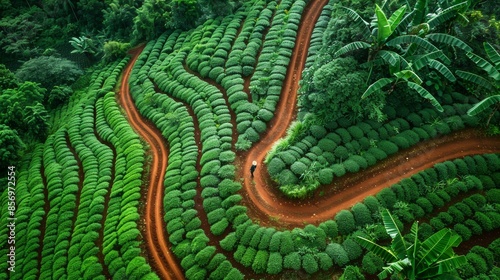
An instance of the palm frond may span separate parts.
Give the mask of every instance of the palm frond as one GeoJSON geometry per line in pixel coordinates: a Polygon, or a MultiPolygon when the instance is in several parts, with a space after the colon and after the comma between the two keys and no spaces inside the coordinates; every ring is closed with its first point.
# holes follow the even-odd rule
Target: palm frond
{"type": "Polygon", "coordinates": [[[454,271],[458,268],[467,263],[467,260],[465,256],[452,256],[452,257],[436,262],[435,264],[419,271],[418,276],[419,279],[432,279],[437,276],[446,273],[454,271]]]}
{"type": "Polygon", "coordinates": [[[490,107],[496,104],[500,103],[500,95],[494,95],[484,99],[476,104],[466,112],[470,116],[474,116],[484,111],[490,107]]]}
{"type": "Polygon", "coordinates": [[[431,265],[440,259],[443,254],[445,254],[448,256],[453,254],[452,247],[456,247],[461,241],[461,237],[456,234],[452,234],[452,230],[445,228],[437,232],[432,235],[423,242],[421,244],[421,249],[419,252],[419,263],[417,263],[417,269],[427,267],[431,265]]]}
{"type": "Polygon", "coordinates": [[[382,50],[378,52],[378,53],[383,60],[389,64],[389,65],[394,66],[399,63],[399,54],[396,53],[392,51],[388,51],[382,50]]]}
{"type": "Polygon", "coordinates": [[[431,33],[425,37],[429,39],[436,42],[447,44],[447,45],[459,48],[467,52],[470,52],[474,50],[464,42],[454,36],[448,34],[442,33],[431,33]]]}
{"type": "Polygon", "coordinates": [[[346,53],[362,49],[367,49],[371,47],[371,45],[365,42],[360,41],[356,41],[346,45],[341,48],[336,52],[335,51],[334,57],[338,57],[346,53]]]}
{"type": "Polygon", "coordinates": [[[451,82],[455,82],[456,80],[456,79],[452,72],[443,64],[436,60],[432,60],[430,61],[429,62],[429,66],[435,69],[451,82]]]}
{"type": "Polygon", "coordinates": [[[415,14],[413,10],[412,12],[406,14],[399,24],[396,29],[397,34],[401,34],[407,30],[415,14]]]}
{"type": "Polygon", "coordinates": [[[409,88],[413,89],[418,92],[421,96],[429,101],[439,112],[443,112],[443,109],[440,104],[426,89],[415,83],[411,82],[408,81],[407,83],[409,88]]]}
{"type": "Polygon", "coordinates": [[[406,258],[407,248],[405,241],[394,219],[387,209],[383,209],[381,212],[382,219],[387,233],[393,240],[391,246],[394,252],[400,260],[406,258]]]}
{"type": "Polygon", "coordinates": [[[385,86],[390,83],[393,82],[393,79],[389,78],[381,78],[369,86],[363,94],[361,98],[364,99],[371,95],[371,94],[380,90],[385,86]]]}
{"type": "Polygon", "coordinates": [[[356,24],[362,25],[363,29],[363,33],[365,37],[365,38],[369,38],[371,36],[371,32],[369,28],[370,25],[369,22],[365,21],[357,12],[347,7],[341,6],[339,7],[344,10],[347,14],[347,16],[351,18],[356,24]]]}
{"type": "Polygon", "coordinates": [[[489,90],[493,90],[493,85],[486,79],[476,74],[464,71],[459,70],[455,71],[456,75],[465,80],[485,88],[489,90]]]}

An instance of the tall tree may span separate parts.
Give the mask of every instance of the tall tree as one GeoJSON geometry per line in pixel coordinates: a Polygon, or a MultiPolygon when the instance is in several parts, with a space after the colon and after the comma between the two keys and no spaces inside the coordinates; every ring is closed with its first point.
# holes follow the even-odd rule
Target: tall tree
{"type": "Polygon", "coordinates": [[[412,225],[410,234],[405,238],[402,234],[390,212],[386,209],[381,211],[381,216],[387,233],[392,239],[391,245],[386,247],[379,245],[373,241],[362,237],[358,237],[359,244],[382,258],[388,265],[378,275],[379,279],[385,279],[391,275],[395,275],[400,279],[408,279],[412,280],[419,279],[455,279],[456,269],[467,262],[465,256],[456,256],[452,248],[458,246],[462,240],[458,234],[449,229],[443,229],[421,242],[418,238],[418,221],[412,225]]]}

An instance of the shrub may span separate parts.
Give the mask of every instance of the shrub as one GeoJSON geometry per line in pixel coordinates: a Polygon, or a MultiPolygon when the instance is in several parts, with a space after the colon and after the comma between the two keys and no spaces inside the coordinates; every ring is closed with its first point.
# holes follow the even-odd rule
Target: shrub
{"type": "Polygon", "coordinates": [[[297,252],[293,252],[285,256],[284,261],[284,268],[289,269],[299,270],[301,267],[301,260],[300,256],[297,252]]]}
{"type": "Polygon", "coordinates": [[[434,218],[431,218],[430,222],[429,222],[431,226],[432,226],[435,231],[438,231],[444,228],[445,226],[443,222],[438,218],[436,217],[432,217],[434,218]]]}
{"type": "Polygon", "coordinates": [[[453,217],[447,212],[440,212],[437,217],[443,222],[446,226],[452,224],[453,222],[453,217]]]}
{"type": "Polygon", "coordinates": [[[362,247],[352,238],[347,238],[342,244],[350,260],[352,261],[357,259],[362,255],[363,251],[362,247]]]}
{"type": "Polygon", "coordinates": [[[307,169],[307,167],[304,163],[300,162],[296,162],[291,165],[291,169],[293,173],[300,176],[300,175],[304,174],[307,169]]]}
{"type": "Polygon", "coordinates": [[[385,140],[382,140],[377,143],[378,148],[379,148],[388,155],[391,155],[397,153],[399,149],[398,148],[395,144],[389,141],[385,140]]]}
{"type": "Polygon", "coordinates": [[[228,274],[231,271],[232,267],[231,263],[227,260],[224,260],[210,275],[210,279],[219,280],[223,280],[228,274]]]}
{"type": "Polygon", "coordinates": [[[259,250],[256,255],[254,261],[252,265],[252,269],[257,273],[263,273],[266,271],[268,260],[269,254],[267,251],[263,250],[259,250]]]}
{"type": "Polygon", "coordinates": [[[427,223],[423,223],[419,226],[419,230],[418,233],[419,239],[423,240],[429,238],[434,232],[432,227],[427,223]]]}
{"type": "Polygon", "coordinates": [[[325,252],[326,252],[336,265],[341,266],[341,267],[345,265],[349,262],[349,259],[347,253],[341,245],[337,243],[330,243],[326,248],[325,252]]]}
{"type": "Polygon", "coordinates": [[[196,254],[195,259],[199,266],[203,267],[207,265],[211,259],[212,255],[215,253],[216,249],[214,246],[207,246],[196,254]]]}
{"type": "Polygon", "coordinates": [[[335,219],[336,224],[337,222],[339,234],[343,235],[347,235],[353,232],[354,231],[356,226],[355,223],[354,217],[350,211],[344,210],[342,210],[336,214],[335,219]]]}
{"type": "Polygon", "coordinates": [[[427,198],[421,197],[416,200],[416,204],[420,206],[426,213],[431,213],[433,211],[433,207],[429,200],[427,198]]]}
{"type": "Polygon", "coordinates": [[[362,227],[368,224],[372,224],[373,222],[370,211],[365,204],[360,203],[356,203],[352,208],[351,210],[353,214],[354,218],[356,222],[356,225],[362,227]]]}
{"type": "Polygon", "coordinates": [[[492,253],[493,251],[494,257],[496,260],[500,259],[500,238],[498,238],[496,239],[488,245],[488,249],[491,250],[492,253]]]}
{"type": "Polygon", "coordinates": [[[297,183],[298,182],[298,178],[297,177],[291,170],[285,169],[281,171],[281,172],[277,177],[276,179],[279,183],[280,184],[284,186],[285,185],[293,185],[297,183]]]}
{"type": "Polygon", "coordinates": [[[352,173],[355,173],[359,171],[360,167],[354,160],[350,159],[346,160],[343,163],[345,170],[352,173]]]}
{"type": "Polygon", "coordinates": [[[349,155],[349,153],[347,149],[343,146],[339,146],[335,148],[334,153],[335,157],[341,159],[339,160],[347,159],[349,155]]]}
{"type": "Polygon", "coordinates": [[[268,165],[268,171],[271,177],[275,178],[278,174],[282,172],[282,171],[285,167],[285,163],[280,159],[275,157],[276,158],[271,159],[271,160],[268,165]]]}
{"type": "Polygon", "coordinates": [[[475,253],[481,257],[486,261],[488,268],[488,270],[490,270],[494,267],[495,263],[495,258],[493,252],[492,253],[489,249],[479,246],[474,246],[470,251],[471,253],[475,253]]]}
{"type": "Polygon", "coordinates": [[[437,193],[436,194],[446,203],[452,200],[451,199],[451,198],[449,194],[444,190],[439,190],[435,192],[437,193]]]}
{"type": "Polygon", "coordinates": [[[230,232],[225,238],[220,241],[220,244],[221,248],[227,251],[232,251],[237,241],[237,240],[235,232],[230,232]]]}
{"type": "Polygon", "coordinates": [[[471,231],[468,227],[461,223],[456,223],[453,228],[457,234],[459,234],[462,238],[462,239],[466,241],[469,240],[472,235],[471,231]]]}
{"type": "Polygon", "coordinates": [[[364,256],[362,262],[362,270],[366,273],[372,275],[374,275],[381,271],[382,269],[385,264],[383,260],[379,257],[370,251],[365,255],[364,256]]]}
{"type": "Polygon", "coordinates": [[[500,203],[500,189],[491,189],[486,192],[486,199],[491,203],[500,203]]]}
{"type": "Polygon", "coordinates": [[[280,232],[275,232],[272,236],[269,243],[269,250],[272,252],[277,252],[280,250],[281,240],[282,233],[280,232]]]}
{"type": "Polygon", "coordinates": [[[410,144],[406,138],[399,136],[394,136],[390,138],[391,142],[393,142],[398,148],[405,149],[411,146],[410,145],[410,144]]]}
{"type": "Polygon", "coordinates": [[[469,219],[465,221],[464,224],[465,225],[470,229],[472,234],[475,235],[481,235],[483,231],[480,225],[475,221],[471,219],[469,219]]]}
{"type": "Polygon", "coordinates": [[[444,201],[435,193],[429,193],[428,195],[427,193],[427,198],[431,204],[435,207],[439,208],[444,206],[444,201]]]}
{"type": "Polygon", "coordinates": [[[366,169],[368,167],[368,163],[367,163],[366,159],[361,156],[357,155],[354,155],[349,158],[351,159],[357,163],[361,169],[366,169]]]}
{"type": "Polygon", "coordinates": [[[380,191],[380,192],[376,194],[376,196],[382,207],[388,208],[391,209],[397,201],[396,195],[394,193],[390,188],[385,188],[380,191]]]}
{"type": "Polygon", "coordinates": [[[378,199],[373,196],[367,196],[364,200],[363,202],[370,211],[372,213],[377,213],[379,212],[379,208],[381,207],[379,202],[378,199]]]}
{"type": "Polygon", "coordinates": [[[241,260],[241,264],[246,267],[250,267],[252,265],[255,258],[257,252],[254,248],[250,247],[248,247],[243,255],[242,259],[241,260]]]}
{"type": "Polygon", "coordinates": [[[312,274],[317,272],[318,270],[318,264],[313,254],[305,254],[302,258],[302,266],[305,271],[309,274],[312,274]]]}
{"type": "Polygon", "coordinates": [[[476,220],[481,226],[485,231],[489,231],[493,230],[493,226],[491,221],[489,217],[485,214],[481,212],[476,212],[474,215],[474,220],[476,220]]]}
{"type": "Polygon", "coordinates": [[[351,134],[344,128],[338,128],[335,132],[340,136],[343,143],[347,143],[351,141],[352,139],[351,134]]]}
{"type": "Polygon", "coordinates": [[[425,211],[418,205],[414,203],[410,203],[412,204],[409,204],[409,208],[414,217],[417,218],[423,217],[425,215],[425,211]]]}
{"type": "Polygon", "coordinates": [[[332,182],[333,178],[333,170],[329,168],[323,168],[325,169],[321,169],[318,173],[318,180],[320,184],[324,185],[329,184],[332,182]]]}
{"type": "Polygon", "coordinates": [[[333,164],[331,168],[333,172],[333,173],[336,177],[340,177],[344,175],[345,175],[346,171],[344,165],[342,164],[333,164]]]}
{"type": "Polygon", "coordinates": [[[330,238],[334,238],[337,237],[338,233],[338,227],[336,222],[331,220],[327,220],[319,225],[319,229],[320,228],[325,232],[326,236],[330,238]]]}
{"type": "Polygon", "coordinates": [[[480,273],[484,273],[488,272],[488,267],[485,260],[482,257],[475,253],[471,252],[469,252],[466,256],[468,263],[470,263],[475,269],[478,274],[480,273]]]}
{"type": "Polygon", "coordinates": [[[283,259],[281,255],[277,252],[271,252],[268,259],[267,268],[266,272],[270,274],[278,274],[282,271],[283,259]]]}
{"type": "Polygon", "coordinates": [[[320,139],[317,146],[324,151],[331,152],[333,152],[336,148],[337,146],[335,142],[334,141],[327,138],[320,139]]]}
{"type": "Polygon", "coordinates": [[[310,129],[311,135],[317,139],[321,139],[324,138],[327,133],[327,131],[323,126],[315,125],[311,125],[309,129],[310,129]]]}
{"type": "Polygon", "coordinates": [[[294,250],[294,242],[292,241],[291,234],[289,231],[283,231],[281,237],[280,252],[282,255],[286,255],[290,253],[294,250]]]}

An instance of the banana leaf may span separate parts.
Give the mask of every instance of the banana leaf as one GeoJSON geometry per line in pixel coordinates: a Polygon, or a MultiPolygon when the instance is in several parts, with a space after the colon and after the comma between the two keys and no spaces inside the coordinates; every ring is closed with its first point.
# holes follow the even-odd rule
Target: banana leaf
{"type": "Polygon", "coordinates": [[[428,99],[433,106],[440,112],[443,112],[443,109],[440,104],[426,89],[415,83],[411,82],[408,81],[407,83],[409,88],[413,89],[419,93],[423,98],[428,99]]]}
{"type": "Polygon", "coordinates": [[[391,30],[391,34],[396,30],[399,25],[405,14],[406,8],[406,6],[402,6],[392,14],[388,20],[391,30]]]}
{"type": "Polygon", "coordinates": [[[425,37],[433,41],[449,45],[450,46],[456,47],[461,49],[467,52],[471,52],[474,50],[464,42],[454,36],[448,34],[442,33],[431,33],[425,37]]]}
{"type": "Polygon", "coordinates": [[[379,279],[384,279],[388,278],[391,274],[396,274],[402,271],[407,267],[409,266],[408,260],[406,259],[402,259],[404,260],[397,260],[399,261],[389,263],[389,266],[383,268],[382,272],[381,272],[377,275],[379,279]]]}
{"type": "Polygon", "coordinates": [[[476,104],[466,112],[470,116],[474,116],[482,112],[492,106],[496,104],[500,103],[500,95],[494,95],[484,99],[476,104]]]}
{"type": "Polygon", "coordinates": [[[490,63],[486,60],[479,56],[473,53],[469,52],[467,55],[475,64],[483,70],[487,72],[490,77],[498,81],[500,80],[500,72],[490,63]]]}
{"type": "Polygon", "coordinates": [[[367,49],[371,47],[371,45],[365,42],[360,41],[356,41],[346,45],[341,48],[336,52],[335,51],[334,57],[338,57],[346,53],[362,49],[367,49]]]}
{"type": "Polygon", "coordinates": [[[420,24],[424,22],[426,11],[427,5],[427,0],[417,0],[414,7],[413,11],[415,14],[415,16],[413,18],[412,25],[415,26],[420,24]]]}
{"type": "Polygon", "coordinates": [[[378,52],[378,53],[383,60],[387,63],[392,66],[394,66],[397,64],[399,64],[399,54],[396,53],[392,51],[388,51],[382,50],[378,52]]]}
{"type": "Polygon", "coordinates": [[[467,260],[465,256],[454,256],[447,259],[442,260],[437,262],[433,265],[425,269],[419,270],[418,277],[420,279],[432,279],[437,276],[443,274],[454,271],[458,268],[467,263],[467,260]]]}
{"type": "Polygon", "coordinates": [[[387,234],[393,239],[391,245],[392,251],[397,255],[398,259],[405,259],[407,256],[407,247],[404,239],[396,223],[391,215],[387,209],[382,209],[381,214],[382,218],[387,234]]]}
{"type": "Polygon", "coordinates": [[[393,74],[399,79],[402,79],[406,81],[412,80],[417,84],[419,85],[422,84],[422,81],[420,77],[414,72],[410,70],[402,70],[399,72],[393,74]]]}
{"type": "Polygon", "coordinates": [[[406,32],[406,31],[410,25],[415,14],[413,10],[412,12],[406,14],[399,24],[396,29],[396,33],[399,34],[406,32]]]}
{"type": "Polygon", "coordinates": [[[425,241],[421,243],[421,249],[418,253],[418,257],[417,270],[422,271],[433,264],[441,259],[443,255],[447,257],[454,254],[453,253],[452,247],[455,247],[459,245],[461,241],[461,237],[451,231],[450,229],[444,228],[426,239],[425,241]]]}
{"type": "Polygon", "coordinates": [[[456,75],[465,80],[485,88],[489,90],[493,90],[493,85],[486,79],[476,74],[464,71],[459,70],[455,71],[456,75]]]}
{"type": "Polygon", "coordinates": [[[452,72],[443,64],[436,60],[432,60],[428,63],[430,67],[435,69],[450,81],[453,82],[457,81],[456,80],[456,79],[452,72]]]}
{"type": "Polygon", "coordinates": [[[413,58],[413,64],[416,70],[418,70],[422,68],[427,65],[430,60],[438,59],[438,58],[442,60],[445,63],[449,63],[452,61],[440,50],[428,53],[427,54],[416,57],[413,58]]]}
{"type": "Polygon", "coordinates": [[[369,86],[363,94],[361,98],[364,99],[366,98],[373,93],[378,91],[385,86],[390,83],[394,81],[393,79],[389,78],[381,78],[369,86]]]}
{"type": "Polygon", "coordinates": [[[426,40],[422,38],[415,35],[403,35],[394,38],[386,43],[387,46],[396,47],[394,46],[405,44],[415,44],[424,48],[429,51],[439,51],[439,49],[433,45],[433,44],[426,40]]]}
{"type": "Polygon", "coordinates": [[[381,44],[392,34],[392,30],[389,22],[385,14],[380,7],[376,4],[375,13],[377,20],[378,29],[377,36],[377,41],[380,45],[381,44]]]}
{"type": "Polygon", "coordinates": [[[395,254],[389,249],[385,247],[381,246],[377,244],[372,241],[360,236],[357,236],[358,240],[357,240],[360,245],[361,246],[366,249],[372,252],[383,259],[385,263],[386,262],[393,262],[398,260],[395,254]]]}
{"type": "Polygon", "coordinates": [[[498,71],[500,71],[500,54],[496,51],[492,45],[487,42],[484,42],[484,48],[490,60],[498,71]]]}
{"type": "Polygon", "coordinates": [[[468,1],[465,1],[451,6],[445,9],[440,13],[428,21],[429,27],[430,25],[431,30],[451,19],[457,15],[459,10],[468,6],[468,1]]]}

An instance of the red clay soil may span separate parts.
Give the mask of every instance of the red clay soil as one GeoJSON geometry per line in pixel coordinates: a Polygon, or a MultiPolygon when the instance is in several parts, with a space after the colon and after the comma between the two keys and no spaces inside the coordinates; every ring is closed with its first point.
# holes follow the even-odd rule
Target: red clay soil
{"type": "Polygon", "coordinates": [[[301,227],[305,224],[317,224],[329,219],[333,219],[336,213],[343,209],[347,209],[370,195],[374,195],[382,189],[391,185],[420,171],[431,167],[436,163],[469,155],[500,152],[500,138],[486,138],[476,131],[468,130],[423,143],[396,155],[359,174],[351,174],[343,177],[332,185],[323,187],[312,198],[300,201],[288,199],[281,194],[273,184],[270,179],[263,161],[267,153],[279,138],[284,137],[291,121],[295,118],[298,85],[302,71],[304,67],[311,35],[314,25],[321,13],[323,7],[328,1],[311,1],[305,9],[299,29],[295,46],[274,118],[269,122],[268,129],[259,142],[247,153],[240,155],[238,159],[238,177],[244,178],[242,195],[244,204],[248,207],[248,215],[255,220],[260,220],[261,224],[283,228],[301,227]],[[255,177],[251,179],[249,167],[255,159],[259,165],[255,177]]]}
{"type": "Polygon", "coordinates": [[[147,122],[139,113],[130,95],[128,80],[131,70],[134,64],[143,48],[137,48],[132,53],[132,58],[124,71],[119,99],[121,104],[124,108],[130,124],[135,130],[150,146],[152,157],[147,197],[145,218],[146,232],[146,241],[150,256],[152,259],[150,263],[155,271],[161,279],[184,279],[183,272],[172,253],[168,247],[168,240],[163,219],[163,204],[164,190],[163,183],[168,161],[168,151],[162,139],[161,133],[147,122]]]}

